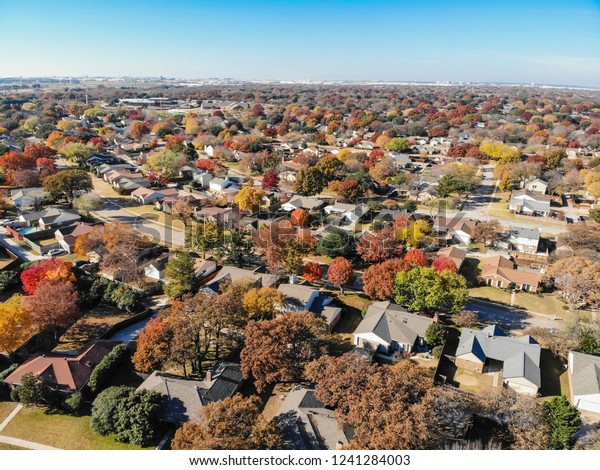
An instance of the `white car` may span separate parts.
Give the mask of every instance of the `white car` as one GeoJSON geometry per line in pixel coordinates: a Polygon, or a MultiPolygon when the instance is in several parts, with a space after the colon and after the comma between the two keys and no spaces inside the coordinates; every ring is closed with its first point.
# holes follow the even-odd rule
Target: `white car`
{"type": "Polygon", "coordinates": [[[65,250],[61,249],[51,249],[53,250],[49,250],[47,254],[52,257],[58,256],[64,254],[65,254],[65,250]]]}
{"type": "Polygon", "coordinates": [[[15,219],[4,219],[0,220],[0,225],[3,226],[4,226],[11,223],[15,221],[15,219]]]}

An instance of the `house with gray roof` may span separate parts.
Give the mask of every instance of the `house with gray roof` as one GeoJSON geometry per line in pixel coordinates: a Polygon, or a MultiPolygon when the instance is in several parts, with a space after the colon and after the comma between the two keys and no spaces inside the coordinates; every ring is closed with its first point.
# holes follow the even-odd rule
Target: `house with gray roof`
{"type": "Polygon", "coordinates": [[[586,354],[574,351],[569,351],[568,364],[572,404],[579,409],[596,413],[600,413],[600,357],[586,354]]]}
{"type": "Polygon", "coordinates": [[[339,321],[341,317],[342,309],[331,304],[334,299],[322,293],[315,286],[296,284],[280,284],[277,290],[286,297],[286,303],[283,307],[284,311],[309,311],[323,318],[331,331],[339,321]]]}
{"type": "Polygon", "coordinates": [[[365,204],[353,204],[339,203],[331,205],[325,207],[324,210],[327,215],[331,215],[333,214],[338,215],[344,220],[350,223],[356,223],[367,214],[370,212],[370,208],[365,204]]]}
{"type": "Polygon", "coordinates": [[[431,318],[410,313],[402,307],[389,301],[374,302],[368,309],[362,321],[354,332],[354,344],[365,349],[375,349],[378,353],[386,355],[402,352],[411,352],[426,346],[425,336],[427,328],[435,321],[431,318]]]}
{"type": "Polygon", "coordinates": [[[299,208],[303,208],[310,212],[316,211],[322,208],[326,203],[322,200],[317,198],[300,196],[296,196],[291,198],[288,202],[282,204],[281,209],[288,212],[292,211],[299,208]]]}
{"type": "Polygon", "coordinates": [[[303,386],[295,386],[287,395],[280,407],[275,419],[282,430],[283,438],[283,448],[290,450],[336,450],[348,444],[351,437],[350,430],[340,430],[334,411],[328,408],[314,396],[314,390],[303,386]]]}
{"type": "Polygon", "coordinates": [[[456,353],[456,365],[479,373],[496,372],[501,371],[504,384],[518,392],[531,395],[536,395],[541,385],[540,357],[541,353],[541,346],[529,335],[516,338],[507,336],[505,332],[494,324],[481,330],[463,328],[456,353]]]}
{"type": "Polygon", "coordinates": [[[202,288],[205,292],[219,294],[221,285],[225,283],[236,282],[238,281],[247,282],[258,288],[263,287],[273,287],[277,281],[277,276],[271,274],[258,272],[258,269],[253,271],[233,266],[224,266],[211,281],[202,288]]]}
{"type": "Polygon", "coordinates": [[[48,200],[49,195],[43,188],[39,187],[32,187],[30,188],[25,188],[13,190],[10,191],[11,196],[10,197],[13,203],[16,208],[29,207],[34,207],[40,203],[48,200]]]}
{"type": "Polygon", "coordinates": [[[163,397],[163,421],[178,425],[196,418],[203,407],[212,402],[220,401],[233,395],[239,390],[243,382],[243,376],[239,364],[224,362],[218,362],[211,370],[207,372],[204,380],[195,380],[157,371],[153,372],[138,388],[138,390],[150,390],[160,393],[163,397]]]}
{"type": "Polygon", "coordinates": [[[509,233],[509,242],[517,251],[525,253],[537,253],[541,236],[541,228],[512,227],[509,233]]]}

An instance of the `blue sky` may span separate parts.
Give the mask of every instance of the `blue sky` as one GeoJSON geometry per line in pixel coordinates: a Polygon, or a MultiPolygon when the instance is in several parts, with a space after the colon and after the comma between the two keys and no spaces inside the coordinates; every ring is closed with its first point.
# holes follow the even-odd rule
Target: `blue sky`
{"type": "Polygon", "coordinates": [[[364,1],[313,0],[293,1],[200,1],[184,0],[22,1],[0,0],[2,23],[0,30],[0,76],[69,76],[96,75],[163,76],[188,78],[229,77],[252,79],[313,79],[531,82],[593,86],[600,86],[600,2],[583,0],[423,1],[386,0],[364,1]]]}

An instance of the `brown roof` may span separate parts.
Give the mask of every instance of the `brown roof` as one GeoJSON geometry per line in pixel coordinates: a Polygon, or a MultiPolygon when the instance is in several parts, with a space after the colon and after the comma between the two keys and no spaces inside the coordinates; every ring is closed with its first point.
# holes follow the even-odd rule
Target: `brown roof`
{"type": "Polygon", "coordinates": [[[450,246],[452,247],[447,247],[443,248],[438,251],[438,256],[444,256],[451,259],[459,270],[463,262],[466,257],[466,253],[462,250],[459,249],[454,246],[450,246]]]}
{"type": "Polygon", "coordinates": [[[121,343],[119,341],[105,340],[95,340],[88,343],[74,356],[63,353],[53,352],[32,357],[13,372],[4,381],[13,385],[20,385],[23,376],[30,373],[41,378],[46,385],[55,390],[71,392],[81,389],[88,381],[94,367],[116,346],[121,343]]]}
{"type": "Polygon", "coordinates": [[[434,221],[433,225],[436,230],[445,229],[451,229],[456,231],[461,230],[471,236],[472,230],[476,227],[477,223],[476,221],[468,219],[456,218],[449,218],[437,216],[434,221]]]}
{"type": "Polygon", "coordinates": [[[515,269],[512,261],[506,257],[501,255],[497,255],[483,260],[481,276],[484,277],[499,276],[512,283],[533,285],[531,286],[537,286],[541,280],[542,276],[538,273],[524,271],[515,269]]]}

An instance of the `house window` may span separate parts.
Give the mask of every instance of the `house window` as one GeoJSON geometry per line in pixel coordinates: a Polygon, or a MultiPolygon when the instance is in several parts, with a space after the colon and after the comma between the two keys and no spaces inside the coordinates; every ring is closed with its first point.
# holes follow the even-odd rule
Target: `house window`
{"type": "Polygon", "coordinates": [[[502,283],[501,281],[497,281],[497,286],[498,288],[502,288],[502,283]]]}
{"type": "Polygon", "coordinates": [[[528,291],[531,290],[531,286],[526,284],[523,284],[522,286],[522,290],[528,291]]]}

